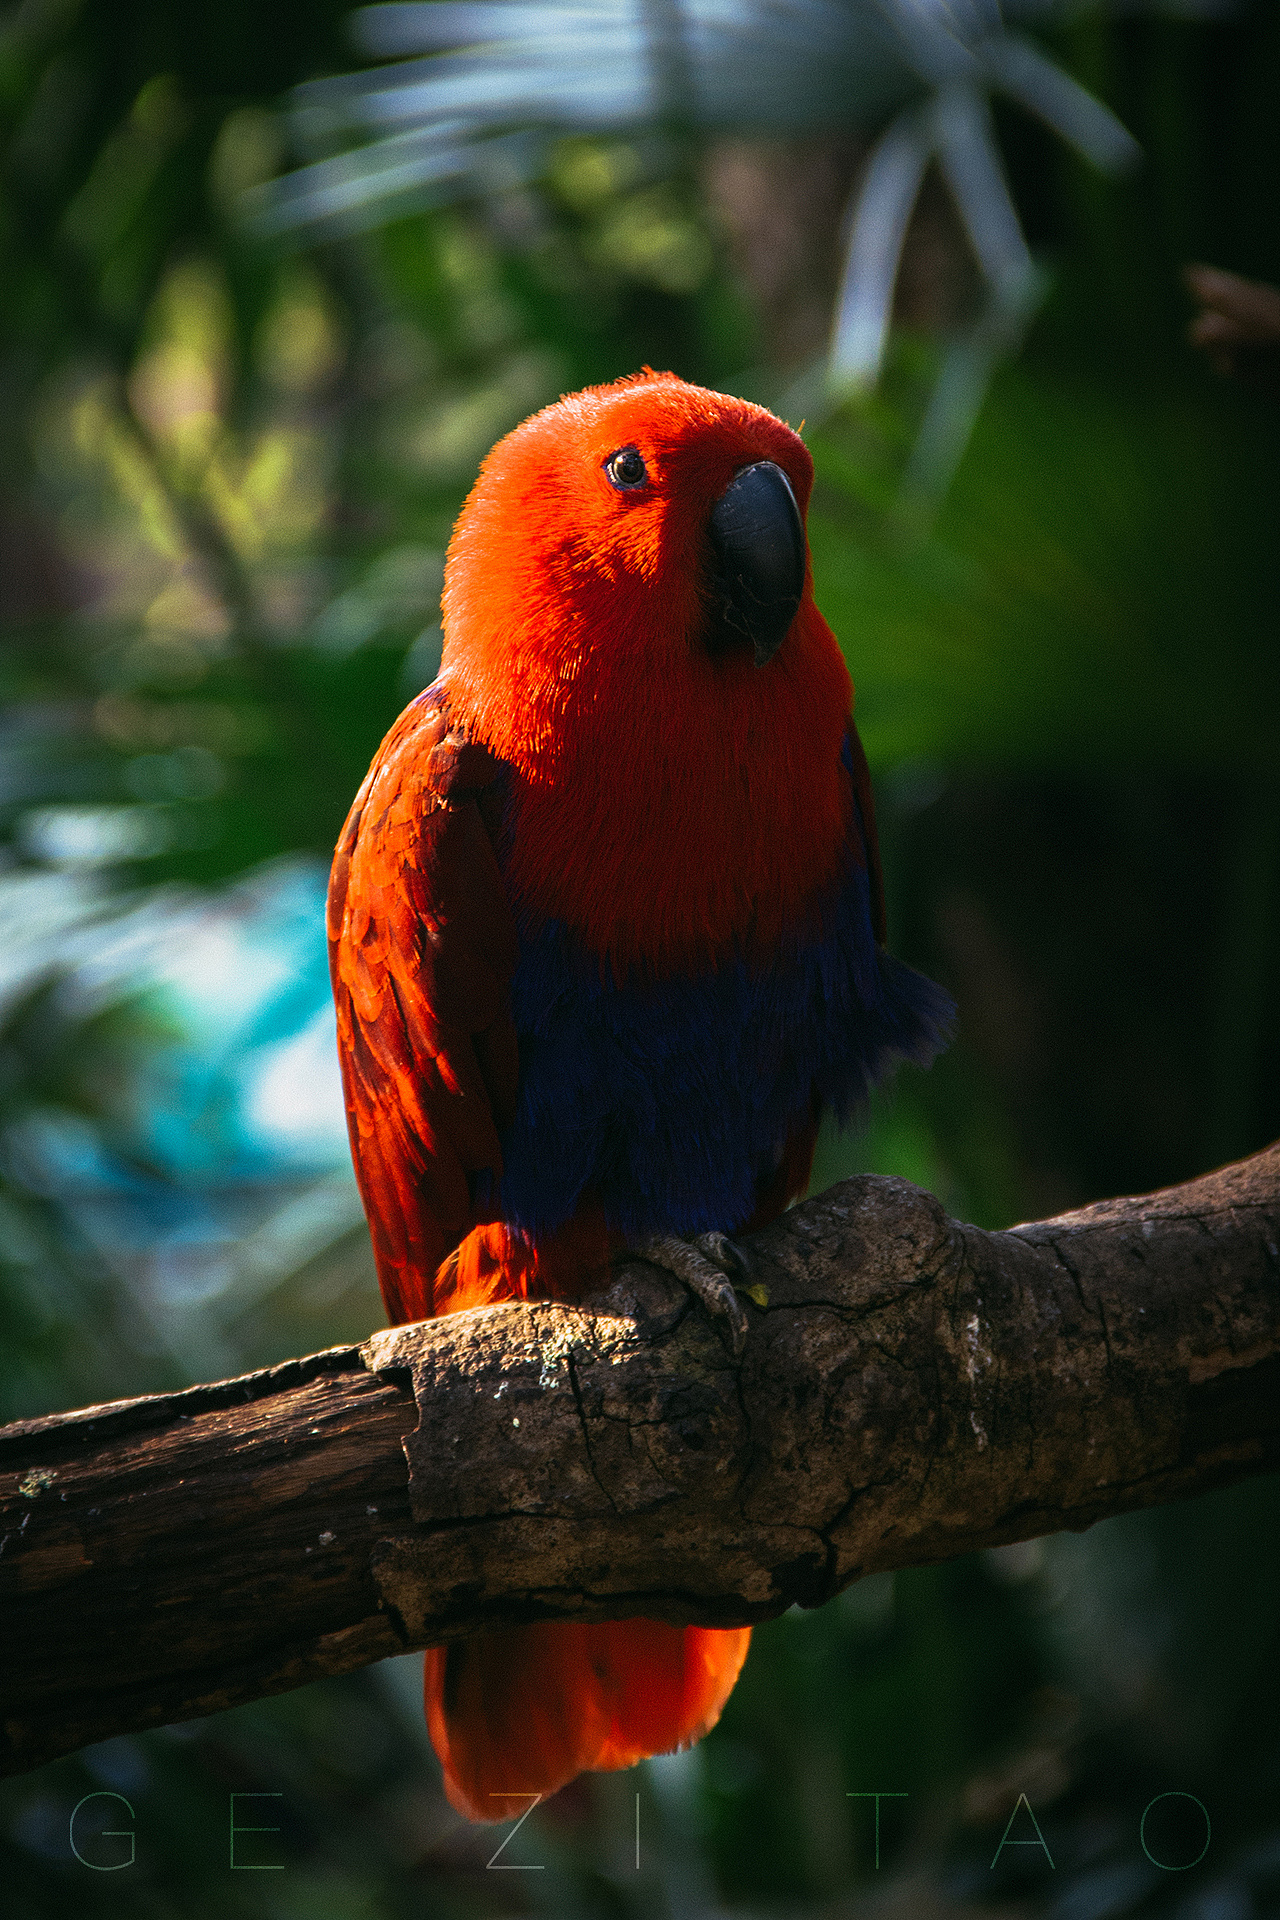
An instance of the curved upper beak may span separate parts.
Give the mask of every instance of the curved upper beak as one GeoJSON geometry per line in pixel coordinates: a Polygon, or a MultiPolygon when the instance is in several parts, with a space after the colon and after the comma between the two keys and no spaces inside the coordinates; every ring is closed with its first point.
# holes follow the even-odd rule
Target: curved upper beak
{"type": "Polygon", "coordinates": [[[712,509],[708,525],[714,559],[710,582],[717,614],[708,642],[714,653],[745,640],[752,645],[756,666],[763,666],[777,653],[799,606],[805,581],[806,545],[802,520],[792,487],[781,466],[765,459],[739,470],[712,509]]]}

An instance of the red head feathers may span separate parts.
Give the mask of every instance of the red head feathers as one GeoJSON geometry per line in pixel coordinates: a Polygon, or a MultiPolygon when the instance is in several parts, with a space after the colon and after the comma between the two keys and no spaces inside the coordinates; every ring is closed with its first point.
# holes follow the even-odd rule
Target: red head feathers
{"type": "Polygon", "coordinates": [[[736,474],[759,461],[781,468],[803,515],[812,485],[812,460],[799,437],[762,407],[687,384],[672,374],[647,373],[565,398],[526,421],[492,450],[459,519],[446,568],[442,681],[475,736],[516,770],[523,831],[508,877],[517,905],[563,921],[620,971],[636,960],[660,973],[725,952],[744,940],[768,948],[836,869],[847,826],[847,785],[839,761],[852,692],[840,651],[814,603],[806,553],[800,606],[782,649],[762,673],[747,646],[715,650],[709,519],[736,474]]]}

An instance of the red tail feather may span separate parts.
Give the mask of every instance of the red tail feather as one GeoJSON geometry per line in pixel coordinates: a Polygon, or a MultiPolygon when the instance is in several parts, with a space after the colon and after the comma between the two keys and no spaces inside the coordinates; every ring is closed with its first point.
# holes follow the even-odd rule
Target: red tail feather
{"type": "Polygon", "coordinates": [[[554,1623],[490,1630],[426,1653],[425,1704],[431,1738],[442,1763],[449,1802],[473,1820],[505,1820],[526,1811],[530,1794],[552,1794],[582,1771],[626,1768],[642,1758],[691,1744],[715,1724],[746,1657],[751,1629],[715,1630],[636,1619],[593,1625],[554,1623]]]}

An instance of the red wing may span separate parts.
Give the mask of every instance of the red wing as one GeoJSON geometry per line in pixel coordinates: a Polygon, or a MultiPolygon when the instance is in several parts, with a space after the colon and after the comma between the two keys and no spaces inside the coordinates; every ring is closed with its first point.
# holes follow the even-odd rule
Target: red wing
{"type": "Polygon", "coordinates": [[[870,887],[872,923],[877,942],[883,946],[887,937],[887,928],[883,876],[879,848],[874,803],[868,764],[855,724],[851,717],[846,728],[855,796],[861,827],[870,887]]]}
{"type": "Polygon", "coordinates": [[[402,713],[379,749],[337,844],[329,886],[328,925],[339,1050],[355,1169],[371,1231],[384,1300],[392,1323],[431,1315],[435,1269],[474,1225],[470,1177],[484,1169],[502,1172],[498,1132],[514,1114],[518,1065],[510,996],[517,936],[494,851],[501,761],[450,728],[443,694],[433,691],[402,713]]]}

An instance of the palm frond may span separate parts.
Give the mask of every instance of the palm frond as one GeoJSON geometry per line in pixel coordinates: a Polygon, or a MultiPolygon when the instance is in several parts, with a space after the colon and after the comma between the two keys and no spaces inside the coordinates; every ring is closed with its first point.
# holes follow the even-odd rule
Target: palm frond
{"type": "MultiPolygon", "coordinates": [[[[1044,17],[1045,1],[939,0],[577,0],[577,4],[521,5],[512,0],[395,0],[357,12],[354,33],[363,50],[387,66],[310,84],[295,96],[296,126],[312,163],[259,192],[251,216],[261,228],[352,229],[413,206],[485,194],[537,178],[551,137],[568,132],[627,133],[662,124],[692,126],[710,134],[811,134],[882,128],[851,205],[825,383],[830,398],[875,382],[883,359],[902,244],[925,172],[938,163],[980,267],[986,302],[977,329],[943,387],[972,395],[977,368],[1020,335],[1039,283],[1004,173],[990,115],[990,96],[1002,92],[1036,115],[1098,168],[1115,171],[1136,161],[1138,146],[1110,110],[1005,21],[1004,14],[1044,17]]],[[[966,430],[953,407],[928,443],[962,450],[966,430]]]]}

